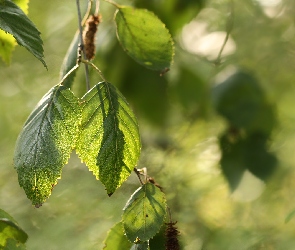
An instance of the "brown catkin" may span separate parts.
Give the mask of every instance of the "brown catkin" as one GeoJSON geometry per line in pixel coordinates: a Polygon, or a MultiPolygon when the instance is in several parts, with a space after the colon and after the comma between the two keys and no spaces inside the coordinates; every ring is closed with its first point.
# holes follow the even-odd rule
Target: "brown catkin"
{"type": "Polygon", "coordinates": [[[179,232],[176,226],[175,226],[177,222],[168,222],[170,223],[166,223],[166,229],[165,233],[166,239],[166,245],[165,243],[166,250],[179,250],[180,248],[179,242],[178,240],[179,232]]]}
{"type": "Polygon", "coordinates": [[[86,57],[89,60],[93,59],[95,54],[95,45],[94,41],[95,39],[95,35],[97,31],[97,26],[100,22],[100,16],[98,15],[92,15],[87,19],[83,33],[83,41],[85,49],[86,57]]]}

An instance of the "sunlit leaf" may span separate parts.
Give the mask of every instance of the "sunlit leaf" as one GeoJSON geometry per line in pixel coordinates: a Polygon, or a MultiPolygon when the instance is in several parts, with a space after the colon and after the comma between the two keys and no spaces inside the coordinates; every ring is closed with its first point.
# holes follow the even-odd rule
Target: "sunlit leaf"
{"type": "Polygon", "coordinates": [[[29,0],[12,0],[15,4],[19,6],[25,14],[28,14],[28,6],[29,0]]]}
{"type": "Polygon", "coordinates": [[[34,205],[39,206],[50,196],[52,189],[61,175],[61,169],[67,162],[75,143],[78,126],[77,114],[79,114],[79,104],[77,99],[70,90],[61,85],[57,85],[50,90],[41,100],[26,122],[18,138],[16,146],[14,159],[15,167],[18,173],[19,185],[23,187],[28,197],[34,205]]]}
{"type": "Polygon", "coordinates": [[[150,69],[164,72],[164,71],[169,69],[172,62],[174,51],[173,42],[170,34],[163,23],[150,11],[143,9],[136,9],[129,7],[120,7],[116,13],[115,18],[117,29],[117,35],[120,42],[127,54],[140,64],[150,69]]]}
{"type": "Polygon", "coordinates": [[[104,242],[104,250],[129,250],[132,246],[132,244],[127,238],[124,234],[122,222],[118,222],[114,227],[112,227],[108,233],[107,237],[104,242]]]}
{"type": "Polygon", "coordinates": [[[20,8],[14,3],[8,0],[0,0],[0,28],[6,32],[10,33],[16,40],[18,44],[23,46],[29,51],[38,59],[42,62],[45,67],[47,67],[45,62],[43,58],[44,57],[43,52],[42,40],[40,36],[40,33],[32,22],[20,8]]]}
{"type": "MultiPolygon", "coordinates": [[[[16,41],[12,35],[3,31],[4,30],[0,30],[0,55],[5,63],[10,64],[11,59],[11,55],[17,43],[16,42],[16,41]]],[[[14,0],[12,1],[16,4],[27,14],[28,8],[28,0],[14,0]]]]}
{"type": "MultiPolygon", "coordinates": [[[[13,241],[16,242],[14,241],[21,243],[25,243],[28,237],[28,235],[18,226],[16,222],[11,216],[1,209],[0,210],[0,249],[4,249],[1,247],[7,247],[8,241],[9,239],[14,240],[9,244],[13,245],[13,241]]],[[[12,249],[10,248],[3,248],[6,249],[12,249]]]]}
{"type": "Polygon", "coordinates": [[[175,36],[181,28],[186,24],[195,18],[204,5],[205,0],[172,0],[168,1],[150,0],[149,1],[135,0],[134,3],[137,8],[145,8],[149,10],[154,12],[167,26],[170,32],[175,36]]]}
{"type": "MultiPolygon", "coordinates": [[[[64,79],[62,78],[76,65],[77,61],[77,52],[79,41],[79,33],[77,32],[74,37],[72,41],[64,58],[61,68],[60,75],[60,79],[64,79]]],[[[64,80],[63,85],[70,88],[71,87],[75,77],[76,73],[77,72],[74,72],[71,74],[64,80]]]]}
{"type": "Polygon", "coordinates": [[[123,214],[122,219],[123,224],[126,235],[130,241],[135,242],[144,242],[152,238],[160,229],[163,223],[165,217],[166,211],[166,202],[164,194],[159,188],[150,183],[147,183],[135,191],[125,206],[123,214]]]}
{"type": "Polygon", "coordinates": [[[111,84],[107,82],[101,82],[92,88],[82,99],[82,116],[80,134],[77,144],[77,152],[80,157],[86,164],[93,173],[106,187],[108,195],[111,195],[127,178],[137,163],[140,152],[140,140],[137,121],[133,113],[125,99],[119,91],[111,84]]]}

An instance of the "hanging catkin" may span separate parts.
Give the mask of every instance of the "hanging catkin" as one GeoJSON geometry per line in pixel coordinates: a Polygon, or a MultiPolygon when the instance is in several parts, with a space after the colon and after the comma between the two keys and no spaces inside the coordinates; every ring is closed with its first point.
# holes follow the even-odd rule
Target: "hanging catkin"
{"type": "Polygon", "coordinates": [[[97,26],[100,22],[100,16],[98,15],[92,15],[87,19],[83,33],[83,41],[85,49],[86,57],[89,60],[93,59],[95,54],[95,35],[97,31],[97,26]]]}
{"type": "Polygon", "coordinates": [[[165,233],[166,241],[166,245],[165,243],[166,250],[179,250],[180,248],[179,242],[178,240],[179,232],[176,226],[175,226],[177,222],[168,222],[170,223],[166,223],[166,229],[165,233]]]}

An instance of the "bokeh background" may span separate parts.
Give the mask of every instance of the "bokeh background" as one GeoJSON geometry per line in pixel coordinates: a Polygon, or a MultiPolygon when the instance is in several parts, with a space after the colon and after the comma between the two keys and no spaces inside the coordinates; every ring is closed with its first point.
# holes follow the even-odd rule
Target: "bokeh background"
{"type": "MultiPolygon", "coordinates": [[[[97,52],[94,62],[103,72],[106,78],[120,89],[127,99],[138,117],[143,146],[138,168],[146,167],[149,174],[164,188],[174,221],[178,221],[182,249],[189,250],[253,250],[268,249],[295,250],[295,220],[292,216],[295,206],[294,197],[295,179],[295,70],[295,2],[291,0],[246,0],[242,1],[218,0],[122,0],[117,3],[147,8],[155,12],[171,31],[176,46],[174,62],[169,73],[162,77],[156,72],[150,71],[137,64],[124,53],[117,41],[113,16],[115,8],[102,0],[100,5],[103,21],[99,27],[96,40],[97,52]],[[253,118],[256,123],[269,125],[272,129],[266,133],[264,153],[271,156],[270,160],[257,162],[255,153],[261,150],[255,140],[248,142],[250,165],[258,166],[261,175],[248,171],[249,165],[241,167],[245,161],[236,156],[245,149],[235,151],[237,141],[247,139],[250,132],[246,129],[234,126],[229,118],[223,115],[214,103],[214,92],[218,83],[222,83],[230,75],[241,70],[253,77],[271,108],[272,118],[253,118]],[[222,138],[230,144],[229,152],[223,147],[222,138]],[[228,40],[220,56],[218,55],[228,33],[228,40]],[[237,175],[230,174],[241,168],[237,175]]],[[[22,47],[18,46],[13,53],[11,65],[7,65],[0,60],[0,207],[14,217],[28,234],[27,249],[36,250],[101,249],[108,230],[120,220],[123,208],[130,195],[140,186],[135,173],[109,198],[103,187],[73,153],[68,164],[63,168],[62,178],[45,204],[40,208],[34,208],[18,184],[16,172],[13,167],[13,156],[16,139],[27,117],[44,94],[59,81],[59,71],[66,52],[77,29],[77,18],[75,1],[58,0],[44,1],[31,0],[29,4],[29,17],[41,31],[48,70],[22,47]]],[[[72,90],[79,96],[85,93],[84,73],[81,66],[72,90]]],[[[243,95],[243,91],[232,91],[230,100],[251,100],[251,96],[243,95]]],[[[101,79],[91,71],[91,85],[97,83],[101,79]]],[[[154,249],[164,249],[160,244],[154,242],[154,249]]],[[[84,0],[80,3],[85,10],[88,1],[84,0]]],[[[234,102],[227,104],[231,107],[236,106],[234,102]]],[[[243,114],[243,109],[236,113],[243,114]]]]}

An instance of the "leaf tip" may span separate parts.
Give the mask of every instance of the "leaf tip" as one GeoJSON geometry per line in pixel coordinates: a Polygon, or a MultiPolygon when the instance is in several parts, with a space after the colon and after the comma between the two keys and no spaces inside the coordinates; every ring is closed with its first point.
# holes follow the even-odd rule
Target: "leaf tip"
{"type": "Polygon", "coordinates": [[[34,204],[35,209],[36,208],[40,208],[43,204],[41,203],[37,203],[39,204],[34,204]]]}

